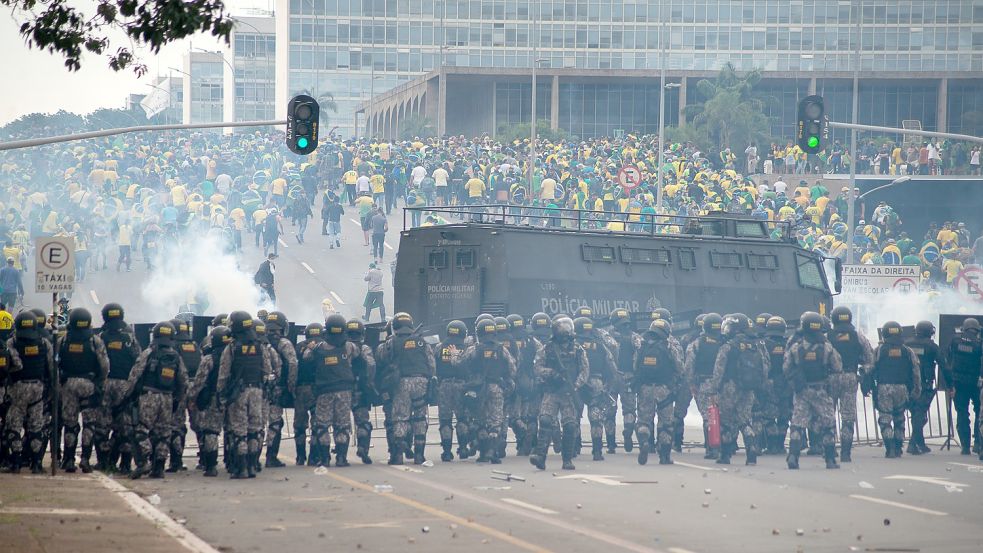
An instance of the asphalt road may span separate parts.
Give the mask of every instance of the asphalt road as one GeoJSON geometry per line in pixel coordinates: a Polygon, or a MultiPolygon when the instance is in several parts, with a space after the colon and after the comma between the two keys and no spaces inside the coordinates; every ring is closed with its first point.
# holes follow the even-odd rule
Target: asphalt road
{"type": "MultiPolygon", "coordinates": [[[[800,471],[788,471],[782,457],[761,457],[757,467],[745,467],[742,453],[734,457],[734,464],[725,468],[702,459],[702,449],[674,454],[675,466],[637,465],[636,456],[620,450],[602,462],[591,461],[589,454],[576,460],[578,471],[560,471],[558,456],[550,455],[546,471],[536,471],[525,458],[507,457],[500,466],[482,465],[469,461],[439,462],[437,446],[427,448],[435,466],[385,466],[385,442],[377,439],[372,452],[377,463],[367,467],[356,460],[349,469],[294,467],[264,470],[255,480],[206,479],[192,470],[162,480],[124,481],[141,495],[159,494],[162,509],[220,551],[395,551],[452,551],[478,547],[480,551],[619,551],[679,553],[721,551],[785,552],[790,551],[922,551],[977,552],[983,549],[983,512],[977,487],[983,486],[983,464],[951,451],[887,461],[881,448],[857,447],[853,462],[836,471],[826,470],[821,457],[803,457],[800,471]],[[525,482],[495,480],[494,469],[525,477],[525,482]],[[392,493],[378,491],[376,486],[392,486],[392,493]]],[[[280,459],[292,459],[292,446],[285,441],[280,459]]]]}

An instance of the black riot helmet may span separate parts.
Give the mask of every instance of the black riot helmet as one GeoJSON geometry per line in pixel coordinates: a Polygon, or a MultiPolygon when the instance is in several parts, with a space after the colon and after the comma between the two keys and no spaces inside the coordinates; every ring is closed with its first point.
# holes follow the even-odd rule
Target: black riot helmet
{"type": "Polygon", "coordinates": [[[464,341],[468,334],[468,330],[467,326],[463,321],[457,320],[453,320],[447,325],[446,329],[447,339],[453,342],[460,343],[464,341]]]}
{"type": "Polygon", "coordinates": [[[511,314],[506,317],[513,336],[521,338],[528,335],[528,329],[526,328],[525,321],[519,314],[511,314]]]}
{"type": "Polygon", "coordinates": [[[850,309],[845,306],[837,306],[830,313],[832,327],[836,329],[852,328],[853,315],[850,309]]]}
{"type": "Polygon", "coordinates": [[[212,352],[219,354],[224,346],[232,342],[232,336],[231,331],[228,327],[222,326],[216,326],[211,331],[209,335],[212,352]]]}
{"type": "Polygon", "coordinates": [[[79,307],[73,309],[69,312],[68,323],[67,327],[68,331],[74,334],[77,333],[84,333],[91,334],[92,326],[92,315],[87,309],[79,307]]]}
{"type": "Polygon", "coordinates": [[[914,332],[916,337],[923,338],[930,338],[935,335],[936,329],[933,323],[929,321],[920,321],[915,325],[914,332]]]}
{"type": "Polygon", "coordinates": [[[176,332],[175,339],[182,341],[191,340],[191,328],[187,321],[175,318],[171,320],[171,323],[174,327],[176,332]]]}
{"type": "Polygon", "coordinates": [[[288,328],[289,322],[284,314],[279,311],[268,312],[265,322],[268,334],[272,337],[280,337],[284,335],[289,327],[288,328]]]}
{"type": "Polygon", "coordinates": [[[573,321],[576,335],[580,338],[591,338],[595,333],[593,321],[588,317],[578,317],[573,321]]]}
{"type": "Polygon", "coordinates": [[[403,312],[399,312],[394,315],[391,323],[393,332],[397,334],[409,334],[413,332],[414,326],[414,320],[410,314],[403,312]]]}
{"type": "Polygon", "coordinates": [[[568,317],[559,317],[552,322],[552,337],[553,341],[561,343],[568,343],[572,341],[574,337],[575,331],[573,320],[568,317]]]}
{"type": "Polygon", "coordinates": [[[37,308],[33,308],[29,311],[33,314],[38,325],[38,329],[40,330],[44,328],[46,324],[47,319],[47,315],[43,309],[37,308]]]}
{"type": "Polygon", "coordinates": [[[589,306],[583,305],[576,309],[575,314],[574,312],[575,317],[580,317],[593,318],[593,311],[589,306]]]}
{"type": "Polygon", "coordinates": [[[225,313],[222,313],[215,316],[212,320],[210,326],[214,327],[223,326],[228,326],[229,320],[229,315],[225,313]]]}
{"type": "Polygon", "coordinates": [[[978,320],[974,318],[966,318],[961,325],[961,331],[963,335],[965,335],[967,339],[974,340],[978,339],[980,334],[981,326],[978,320]]]}
{"type": "Polygon", "coordinates": [[[818,312],[807,311],[809,312],[804,312],[800,318],[800,330],[804,337],[813,339],[814,340],[825,333],[825,325],[822,317],[818,312]]]}
{"type": "Polygon", "coordinates": [[[252,316],[247,311],[235,311],[229,314],[229,327],[235,339],[255,339],[254,325],[252,316]]]}
{"type": "Polygon", "coordinates": [[[345,326],[347,339],[353,342],[360,344],[365,340],[365,323],[360,319],[354,318],[347,321],[345,326]]]}
{"type": "Polygon", "coordinates": [[[901,325],[895,321],[887,321],[882,328],[882,337],[885,343],[894,344],[898,344],[902,343],[902,336],[903,330],[901,325]]]}
{"type": "Polygon", "coordinates": [[[265,322],[267,318],[269,313],[267,309],[261,309],[257,311],[256,319],[258,319],[265,322]]]}
{"type": "Polygon", "coordinates": [[[531,331],[534,336],[541,339],[545,339],[549,337],[551,333],[551,321],[549,316],[542,312],[538,312],[531,317],[530,322],[531,331]]]}
{"type": "Polygon", "coordinates": [[[703,334],[711,336],[721,336],[723,319],[718,313],[711,312],[704,316],[702,328],[703,330],[703,334]]]}
{"type": "Polygon", "coordinates": [[[663,340],[667,340],[671,333],[671,328],[668,320],[659,318],[659,319],[652,320],[646,333],[647,337],[663,340]]]}
{"type": "Polygon", "coordinates": [[[768,320],[770,319],[772,315],[766,311],[755,316],[753,323],[753,327],[755,332],[760,335],[763,335],[766,329],[768,320]]]}
{"type": "Polygon", "coordinates": [[[742,313],[735,313],[733,314],[728,314],[724,319],[722,327],[723,334],[728,337],[734,337],[740,334],[749,334],[753,328],[753,324],[748,316],[742,313]]]}
{"type": "Polygon", "coordinates": [[[651,319],[656,320],[660,319],[665,320],[671,324],[672,324],[672,315],[670,311],[666,308],[661,307],[654,310],[651,314],[651,319]]]}
{"type": "Polygon", "coordinates": [[[625,328],[626,325],[630,326],[632,322],[630,314],[625,308],[617,308],[611,312],[609,319],[612,326],[620,330],[625,328]]]}
{"type": "Polygon", "coordinates": [[[108,303],[101,309],[101,314],[105,328],[119,329],[125,327],[124,317],[125,315],[123,307],[117,303],[108,303]]]}
{"type": "Polygon", "coordinates": [[[344,344],[347,340],[346,329],[347,331],[347,322],[343,315],[335,313],[327,317],[324,327],[325,329],[325,340],[332,345],[338,347],[344,344]]]}
{"type": "Polygon", "coordinates": [[[324,326],[320,323],[314,322],[316,323],[311,323],[306,326],[304,332],[305,337],[307,340],[320,341],[324,339],[324,326]]]}
{"type": "Polygon", "coordinates": [[[176,331],[170,321],[163,321],[158,323],[153,327],[151,332],[153,345],[160,346],[165,346],[172,347],[176,331]]]}
{"type": "Polygon", "coordinates": [[[491,315],[487,313],[480,313],[475,319],[475,324],[477,328],[477,324],[485,320],[494,320],[494,316],[491,315]]]}
{"type": "Polygon", "coordinates": [[[268,338],[267,331],[266,323],[260,319],[256,318],[253,321],[253,328],[256,335],[258,341],[268,344],[269,342],[268,338]]]}
{"type": "Polygon", "coordinates": [[[496,333],[499,337],[503,337],[510,333],[511,329],[511,326],[508,320],[504,317],[499,316],[494,318],[494,322],[496,326],[496,333]]]}
{"type": "Polygon", "coordinates": [[[476,336],[480,342],[495,342],[498,338],[498,326],[493,319],[487,318],[476,323],[475,332],[476,336]]]}
{"type": "Polygon", "coordinates": [[[787,330],[787,324],[784,318],[777,316],[772,316],[767,321],[765,330],[765,334],[769,336],[784,336],[787,330]]]}
{"type": "Polygon", "coordinates": [[[40,337],[36,318],[33,312],[29,311],[23,311],[18,313],[14,320],[14,326],[17,339],[36,340],[40,337]]]}
{"type": "Polygon", "coordinates": [[[693,324],[695,329],[702,331],[706,314],[700,314],[695,317],[693,324]]]}

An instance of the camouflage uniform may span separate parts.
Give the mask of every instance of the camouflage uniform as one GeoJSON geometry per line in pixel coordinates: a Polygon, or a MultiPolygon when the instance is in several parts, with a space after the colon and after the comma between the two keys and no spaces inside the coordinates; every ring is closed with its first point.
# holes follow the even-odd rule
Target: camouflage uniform
{"type": "Polygon", "coordinates": [[[684,364],[679,351],[669,339],[660,339],[656,336],[646,332],[635,354],[632,388],[637,391],[638,405],[637,431],[641,451],[639,461],[642,465],[646,462],[654,427],[657,435],[656,440],[660,457],[665,463],[669,463],[669,453],[672,446],[674,417],[673,392],[684,379],[684,364]]]}
{"type": "MultiPolygon", "coordinates": [[[[198,425],[196,409],[193,402],[187,402],[185,398],[175,411],[174,426],[170,440],[170,465],[169,472],[176,472],[184,469],[182,460],[189,424],[199,441],[202,439],[198,425]]],[[[195,379],[201,360],[201,351],[197,343],[193,341],[188,333],[187,324],[174,322],[175,326],[178,330],[178,334],[174,341],[175,347],[182,359],[187,371],[189,382],[195,379]]]]}
{"type": "Polygon", "coordinates": [[[352,396],[352,413],[354,420],[358,455],[365,461],[367,458],[370,447],[372,430],[371,411],[375,395],[374,386],[376,370],[376,364],[371,347],[363,343],[354,343],[359,348],[361,361],[355,365],[355,385],[352,396]]]}
{"type": "Polygon", "coordinates": [[[202,357],[196,376],[189,393],[189,405],[194,405],[197,413],[198,425],[202,438],[200,445],[203,453],[218,452],[218,435],[222,431],[225,417],[217,391],[218,368],[216,362],[220,359],[221,351],[207,354],[202,357]]]}
{"type": "MultiPolygon", "coordinates": [[[[674,409],[673,413],[672,444],[674,450],[681,451],[684,437],[685,421],[691,402],[695,399],[694,390],[686,378],[681,378],[677,381],[673,396],[674,409]]],[[[680,358],[683,362],[683,369],[685,364],[685,357],[689,346],[699,338],[699,328],[696,327],[682,337],[679,341],[679,348],[680,358]]]]}
{"type": "Polygon", "coordinates": [[[93,436],[98,436],[100,444],[107,441],[108,427],[100,427],[102,420],[101,411],[104,386],[109,370],[109,361],[104,344],[100,338],[89,331],[69,331],[66,337],[58,339],[59,365],[62,384],[60,391],[61,424],[64,431],[64,451],[63,466],[74,472],[74,457],[81,429],[81,450],[83,466],[86,471],[93,446],[93,436]],[[79,421],[80,414],[82,424],[80,428],[79,421]]]}
{"type": "Polygon", "coordinates": [[[909,391],[912,397],[918,397],[921,393],[922,382],[918,357],[909,347],[900,343],[887,342],[879,345],[874,355],[875,360],[872,376],[876,384],[876,394],[875,405],[878,411],[878,421],[883,439],[888,450],[889,457],[900,456],[905,432],[905,411],[908,407],[909,391]]]}
{"type": "MultiPolygon", "coordinates": [[[[297,464],[304,464],[307,460],[307,430],[316,406],[313,388],[313,361],[306,361],[302,359],[304,351],[315,346],[318,341],[308,339],[297,345],[295,356],[297,360],[295,369],[288,374],[288,389],[293,397],[294,420],[293,422],[295,445],[297,453],[297,464]]],[[[310,454],[314,455],[316,451],[312,449],[310,454]]]]}
{"type": "Polygon", "coordinates": [[[322,342],[315,348],[305,351],[304,360],[313,359],[315,369],[314,386],[316,405],[313,427],[314,438],[325,453],[330,449],[331,439],[329,428],[333,430],[333,435],[339,464],[347,461],[346,456],[350,441],[352,410],[352,394],[355,384],[355,377],[353,366],[356,360],[361,359],[361,348],[352,342],[345,341],[339,346],[333,346],[326,342],[322,342]]]}
{"type": "MultiPolygon", "coordinates": [[[[283,362],[277,350],[267,341],[263,341],[271,367],[271,373],[267,379],[263,388],[262,419],[263,423],[258,437],[260,451],[265,443],[269,447],[270,441],[266,431],[273,415],[273,408],[279,409],[277,394],[277,386],[282,374],[283,366],[283,362]]],[[[269,455],[269,449],[267,449],[267,455],[269,455]]],[[[282,417],[282,410],[279,415],[282,417]]]]}
{"type": "Polygon", "coordinates": [[[722,345],[716,358],[713,376],[707,386],[717,396],[720,413],[721,441],[721,462],[726,462],[736,449],[738,433],[742,434],[747,454],[747,462],[754,465],[757,452],[757,439],[752,423],[752,411],[755,400],[755,392],[759,390],[767,380],[769,359],[761,342],[743,334],[739,334],[722,345]]]}
{"type": "MultiPolygon", "coordinates": [[[[637,395],[630,385],[634,372],[634,356],[641,344],[641,338],[639,334],[630,331],[624,333],[617,329],[609,331],[609,335],[618,345],[616,363],[618,370],[611,393],[616,402],[620,398],[622,416],[624,425],[623,436],[626,451],[630,452],[633,448],[633,442],[632,437],[635,433],[637,405],[637,395]]],[[[617,410],[615,408],[608,416],[605,426],[614,430],[617,410]]]]}
{"type": "Polygon", "coordinates": [[[40,339],[28,341],[12,338],[6,341],[11,363],[6,391],[10,401],[5,422],[5,434],[14,462],[27,461],[36,468],[40,467],[44,426],[43,405],[46,387],[51,378],[54,365],[53,348],[48,340],[40,339]],[[23,448],[26,443],[28,451],[23,453],[23,448]]]}
{"type": "Polygon", "coordinates": [[[518,455],[529,455],[536,437],[538,426],[538,416],[541,394],[537,386],[534,368],[535,355],[542,346],[538,340],[531,336],[512,340],[519,354],[516,360],[516,387],[512,410],[509,416],[514,422],[513,430],[516,436],[517,448],[518,455]]]}
{"type": "Polygon", "coordinates": [[[839,410],[840,418],[840,446],[848,452],[844,457],[849,458],[849,452],[852,446],[857,419],[857,405],[858,375],[869,372],[873,364],[873,350],[867,338],[851,325],[836,325],[828,332],[828,339],[840,355],[843,365],[843,372],[835,377],[831,383],[831,394],[839,410]]]}
{"type": "Polygon", "coordinates": [[[273,371],[268,349],[256,339],[236,340],[221,353],[217,386],[219,395],[228,406],[229,429],[235,443],[235,454],[242,460],[247,460],[247,469],[256,466],[261,447],[260,435],[266,424],[263,414],[263,387],[271,377],[273,371]],[[243,363],[242,369],[235,365],[240,359],[243,363]]]}
{"type": "Polygon", "coordinates": [[[605,422],[609,422],[616,410],[616,406],[609,393],[617,378],[617,370],[615,359],[618,352],[618,344],[612,339],[595,332],[590,337],[577,339],[578,344],[583,348],[588,358],[589,372],[588,381],[582,390],[581,397],[587,406],[593,452],[595,459],[601,458],[601,450],[606,431],[613,437],[615,430],[613,425],[605,427],[605,422]]]}
{"type": "Polygon", "coordinates": [[[714,371],[716,359],[724,339],[718,334],[703,334],[689,345],[686,352],[684,372],[690,387],[694,392],[694,397],[703,420],[703,429],[706,452],[705,458],[711,459],[717,457],[718,451],[708,446],[708,427],[710,419],[709,412],[710,407],[713,403],[714,393],[709,383],[714,371]]]}
{"type": "Polygon", "coordinates": [[[784,336],[774,336],[770,335],[765,337],[763,342],[770,361],[768,380],[765,387],[765,395],[760,402],[761,408],[760,413],[766,446],[768,453],[784,453],[784,446],[791,418],[793,396],[791,388],[785,378],[783,370],[786,342],[784,336]]]}
{"type": "Polygon", "coordinates": [[[924,441],[924,427],[928,422],[928,412],[932,402],[936,396],[935,382],[936,378],[936,367],[940,359],[940,353],[939,348],[930,336],[918,336],[916,331],[916,336],[906,342],[919,359],[919,370],[921,377],[921,394],[916,396],[912,395],[909,407],[911,418],[912,435],[909,444],[909,452],[918,454],[930,451],[924,441]]]}
{"type": "Polygon", "coordinates": [[[842,363],[839,355],[823,335],[805,337],[790,343],[785,353],[784,368],[785,376],[792,387],[794,392],[789,451],[789,468],[798,468],[798,456],[805,439],[806,429],[811,427],[819,429],[828,467],[835,462],[835,428],[836,424],[833,401],[828,389],[835,376],[842,372],[842,363]]]}
{"type": "Polygon", "coordinates": [[[123,472],[128,471],[132,452],[132,444],[135,422],[130,409],[121,408],[128,388],[128,379],[133,366],[141,353],[139,343],[128,327],[104,329],[100,335],[104,343],[109,361],[109,373],[105,383],[103,404],[100,410],[98,428],[111,431],[110,439],[100,441],[96,446],[102,448],[102,453],[111,464],[115,464],[116,453],[122,456],[123,472]]]}
{"type": "Polygon", "coordinates": [[[516,371],[515,361],[505,344],[491,341],[472,344],[459,357],[454,360],[454,364],[470,367],[474,379],[482,381],[479,395],[482,426],[479,431],[480,455],[478,462],[490,460],[495,463],[500,457],[500,451],[506,435],[502,434],[505,425],[505,390],[513,388],[516,371]]]}
{"type": "Polygon", "coordinates": [[[289,375],[296,372],[298,361],[294,344],[287,338],[276,335],[271,335],[273,351],[277,354],[273,357],[278,363],[276,370],[276,381],[270,386],[269,409],[267,420],[268,424],[268,432],[266,437],[267,449],[267,464],[276,459],[280,445],[284,423],[283,412],[283,398],[286,391],[289,375]]]}
{"type": "Polygon", "coordinates": [[[458,456],[465,459],[468,455],[467,445],[471,439],[471,418],[465,413],[463,406],[466,383],[470,376],[470,366],[454,363],[454,349],[466,346],[466,341],[459,339],[448,339],[438,345],[435,357],[436,372],[438,380],[437,401],[440,439],[443,451],[441,460],[451,460],[449,453],[452,446],[455,417],[458,442],[458,456]]]}
{"type": "Polygon", "coordinates": [[[400,329],[379,346],[376,358],[380,365],[385,365],[400,377],[392,399],[392,408],[394,439],[397,443],[405,443],[412,429],[414,450],[420,452],[416,457],[423,458],[427,428],[427,392],[430,379],[435,377],[435,361],[432,348],[409,328],[400,329]]]}
{"type": "Polygon", "coordinates": [[[128,380],[126,398],[138,393],[135,439],[138,447],[137,456],[141,467],[151,457],[155,463],[163,464],[169,453],[168,441],[172,431],[175,406],[180,405],[188,385],[187,373],[183,363],[175,350],[169,347],[152,346],[143,351],[132,369],[128,380]]]}
{"type": "Polygon", "coordinates": [[[534,368],[543,393],[539,414],[539,433],[531,463],[545,463],[546,451],[556,427],[561,427],[561,452],[565,465],[572,460],[576,443],[577,424],[579,419],[576,398],[578,390],[586,384],[589,374],[589,369],[586,353],[571,340],[568,344],[560,344],[551,339],[538,351],[534,363],[534,368]]]}

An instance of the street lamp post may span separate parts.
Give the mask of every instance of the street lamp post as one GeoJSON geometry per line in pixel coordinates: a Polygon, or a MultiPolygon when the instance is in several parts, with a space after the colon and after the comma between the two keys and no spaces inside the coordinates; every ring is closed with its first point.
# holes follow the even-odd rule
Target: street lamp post
{"type": "MultiPolygon", "coordinates": [[[[850,164],[850,182],[848,212],[849,230],[847,257],[847,264],[852,264],[854,260],[853,231],[855,223],[855,208],[856,198],[854,197],[856,188],[857,129],[851,129],[850,164]]],[[[862,0],[856,0],[857,5],[856,14],[857,21],[856,38],[856,46],[853,64],[852,116],[851,123],[856,125],[858,120],[859,82],[859,67],[861,63],[861,44],[862,34],[861,30],[862,10],[862,0]]]]}
{"type": "Polygon", "coordinates": [[[663,67],[661,78],[660,94],[659,137],[658,135],[659,150],[657,176],[657,193],[656,210],[660,214],[663,208],[664,188],[664,129],[665,107],[665,96],[666,90],[681,87],[681,83],[665,83],[665,68],[663,67]]]}
{"type": "Polygon", "coordinates": [[[537,119],[537,65],[541,61],[538,56],[537,12],[539,4],[530,4],[531,24],[531,31],[530,36],[532,51],[531,86],[531,109],[530,142],[529,163],[528,186],[529,193],[532,194],[534,189],[535,164],[536,160],[537,119]]]}

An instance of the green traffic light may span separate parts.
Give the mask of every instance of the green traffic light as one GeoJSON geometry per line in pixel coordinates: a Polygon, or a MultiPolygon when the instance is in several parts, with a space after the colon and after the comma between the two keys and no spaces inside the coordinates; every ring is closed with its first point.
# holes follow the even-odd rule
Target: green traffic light
{"type": "Polygon", "coordinates": [[[815,136],[810,136],[807,141],[807,145],[811,148],[815,148],[819,146],[819,138],[815,136]]]}
{"type": "Polygon", "coordinates": [[[302,137],[298,138],[297,143],[298,148],[299,148],[303,149],[307,147],[309,143],[308,139],[305,137],[302,137]]]}

